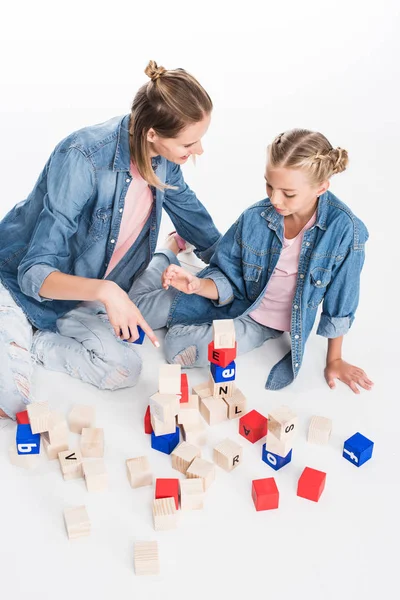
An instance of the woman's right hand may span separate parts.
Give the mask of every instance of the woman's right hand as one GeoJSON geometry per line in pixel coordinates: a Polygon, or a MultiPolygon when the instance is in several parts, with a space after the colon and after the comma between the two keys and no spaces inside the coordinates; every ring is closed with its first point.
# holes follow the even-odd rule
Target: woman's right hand
{"type": "Polygon", "coordinates": [[[171,263],[162,275],[162,285],[164,289],[168,289],[171,286],[186,294],[198,294],[201,288],[201,280],[181,267],[171,263]]]}
{"type": "Polygon", "coordinates": [[[140,326],[151,341],[155,347],[159,347],[160,345],[154,332],[147,323],[139,310],[136,306],[130,299],[127,293],[115,283],[111,281],[103,281],[99,299],[105,306],[109,320],[117,337],[128,342],[134,342],[139,337],[137,327],[140,326]]]}

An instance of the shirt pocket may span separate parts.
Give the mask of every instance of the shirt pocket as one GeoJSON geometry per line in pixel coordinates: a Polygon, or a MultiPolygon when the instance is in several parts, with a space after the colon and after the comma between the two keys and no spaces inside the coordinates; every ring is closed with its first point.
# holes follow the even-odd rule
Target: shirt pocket
{"type": "Polygon", "coordinates": [[[243,271],[243,277],[245,284],[246,291],[247,295],[250,300],[255,300],[259,295],[261,291],[262,279],[263,267],[250,263],[243,261],[242,265],[243,271]]]}
{"type": "Polygon", "coordinates": [[[327,287],[331,280],[332,276],[332,270],[321,267],[316,267],[311,270],[310,276],[310,294],[309,299],[307,305],[310,308],[316,308],[320,304],[323,299],[326,292],[327,287]]]}
{"type": "Polygon", "coordinates": [[[113,207],[111,204],[110,206],[97,208],[95,211],[90,224],[89,230],[89,234],[96,240],[101,239],[104,235],[108,235],[110,228],[110,223],[112,216],[113,211],[113,207]]]}

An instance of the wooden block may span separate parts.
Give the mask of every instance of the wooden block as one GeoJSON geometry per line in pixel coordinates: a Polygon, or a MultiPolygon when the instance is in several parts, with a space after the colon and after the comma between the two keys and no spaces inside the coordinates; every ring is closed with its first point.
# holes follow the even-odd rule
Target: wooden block
{"type": "Polygon", "coordinates": [[[160,421],[155,415],[151,415],[151,423],[153,430],[153,434],[156,436],[162,436],[168,434],[174,433],[176,429],[176,419],[177,418],[173,417],[169,420],[165,422],[160,421]]]}
{"type": "Polygon", "coordinates": [[[297,416],[288,406],[282,406],[269,413],[268,418],[268,428],[277,438],[281,440],[288,436],[294,435],[297,424],[297,416]]]}
{"type": "Polygon", "coordinates": [[[157,418],[160,421],[164,423],[169,422],[174,419],[178,412],[180,404],[179,400],[179,396],[175,394],[165,394],[157,393],[150,397],[150,414],[157,418]]]}
{"type": "Polygon", "coordinates": [[[243,450],[242,446],[232,440],[227,438],[215,446],[213,452],[213,459],[216,464],[228,472],[231,471],[241,464],[243,455],[243,450]]]}
{"type": "Polygon", "coordinates": [[[207,381],[193,387],[192,389],[192,393],[195,394],[200,397],[200,399],[212,396],[212,392],[211,390],[209,381],[207,381]]]}
{"type": "Polygon", "coordinates": [[[71,431],[75,433],[81,434],[83,428],[93,428],[95,425],[95,408],[91,406],[85,405],[75,405],[72,409],[69,414],[69,426],[71,431]]]}
{"type": "Polygon", "coordinates": [[[155,530],[164,530],[175,529],[177,526],[178,513],[175,504],[174,498],[168,498],[153,499],[153,521],[155,530]]]}
{"type": "Polygon", "coordinates": [[[232,419],[239,418],[246,413],[247,405],[247,400],[243,393],[237,388],[233,391],[232,396],[228,397],[222,396],[222,398],[228,406],[228,419],[232,419]]]}
{"type": "Polygon", "coordinates": [[[144,417],[144,430],[146,434],[150,434],[154,431],[153,430],[151,423],[150,406],[148,406],[144,417]]]}
{"type": "Polygon", "coordinates": [[[266,437],[266,450],[272,453],[281,457],[287,457],[288,453],[289,453],[293,446],[293,436],[288,436],[280,441],[270,430],[266,437]]]}
{"type": "Polygon", "coordinates": [[[181,390],[180,403],[187,403],[189,398],[189,389],[188,378],[186,373],[182,373],[181,376],[181,390]]]}
{"type": "Polygon", "coordinates": [[[173,498],[175,502],[176,509],[178,510],[179,506],[179,480],[176,478],[157,478],[155,485],[155,499],[173,498]]]}
{"type": "Polygon", "coordinates": [[[159,373],[159,394],[175,394],[179,395],[181,392],[181,365],[176,365],[166,364],[160,366],[159,373]]]}
{"type": "Polygon", "coordinates": [[[60,462],[60,467],[65,481],[78,478],[83,478],[82,459],[81,455],[80,450],[66,450],[59,453],[58,457],[60,462]]]}
{"type": "Polygon", "coordinates": [[[215,382],[211,373],[210,375],[209,382],[209,386],[211,390],[211,395],[215,398],[226,398],[232,396],[236,388],[235,381],[228,381],[219,383],[215,382]]]}
{"type": "Polygon", "coordinates": [[[12,444],[9,448],[9,459],[11,463],[15,466],[25,469],[29,470],[33,470],[39,466],[40,462],[40,455],[36,453],[18,454],[16,445],[12,444]]]}
{"type": "Polygon", "coordinates": [[[186,478],[200,478],[203,482],[203,488],[205,492],[214,480],[215,478],[215,465],[207,460],[200,458],[196,458],[191,464],[186,473],[186,478]]]}
{"type": "Polygon", "coordinates": [[[36,402],[27,405],[27,410],[30,424],[33,434],[42,433],[48,431],[49,425],[50,410],[47,402],[36,402]]]}
{"type": "Polygon", "coordinates": [[[198,478],[189,478],[191,479],[181,480],[180,483],[180,494],[181,510],[198,510],[203,508],[204,502],[204,492],[203,483],[202,479],[198,478]]]}
{"type": "Polygon", "coordinates": [[[82,431],[81,443],[80,445],[82,457],[89,458],[100,458],[104,456],[104,430],[99,428],[83,428],[82,431]]]}
{"type": "Polygon", "coordinates": [[[308,434],[308,442],[323,445],[328,443],[329,441],[332,429],[332,420],[328,418],[324,417],[317,416],[313,416],[311,419],[308,434]]]}
{"type": "Polygon", "coordinates": [[[359,467],[370,459],[372,456],[374,446],[374,442],[369,439],[359,432],[357,432],[344,442],[343,452],[342,456],[354,465],[359,467]]]}
{"type": "Polygon", "coordinates": [[[268,430],[268,422],[266,417],[262,415],[256,410],[252,410],[244,415],[239,419],[239,433],[244,437],[250,441],[251,443],[255,443],[266,435],[268,430]]]}
{"type": "Polygon", "coordinates": [[[192,424],[197,424],[200,420],[200,411],[196,408],[190,408],[183,410],[179,410],[177,417],[177,422],[179,425],[192,424]]]}
{"type": "Polygon", "coordinates": [[[108,475],[105,468],[105,464],[103,459],[95,459],[93,460],[87,460],[83,461],[83,472],[85,479],[88,492],[105,491],[108,487],[108,475]]]}
{"type": "Polygon", "coordinates": [[[226,368],[228,364],[232,363],[235,359],[237,354],[237,342],[234,348],[215,349],[213,341],[208,346],[208,360],[212,363],[216,364],[224,368],[226,368]]]}
{"type": "Polygon", "coordinates": [[[235,380],[236,376],[236,366],[235,361],[230,362],[225,368],[218,365],[214,363],[210,363],[210,371],[214,382],[219,383],[223,383],[229,381],[235,380]]]}
{"type": "Polygon", "coordinates": [[[152,541],[148,542],[142,541],[140,542],[135,542],[134,549],[134,568],[136,576],[146,576],[159,575],[160,571],[158,548],[158,545],[157,541],[152,541]]]}
{"type": "Polygon", "coordinates": [[[16,430],[16,443],[17,453],[22,455],[29,454],[40,454],[40,446],[41,438],[40,434],[33,434],[30,424],[18,424],[16,430]]]}
{"type": "Polygon", "coordinates": [[[234,348],[236,340],[235,332],[234,321],[230,319],[224,320],[213,320],[213,333],[214,349],[221,349],[234,348]]]}
{"type": "Polygon", "coordinates": [[[61,444],[57,445],[50,444],[49,434],[45,432],[41,434],[41,437],[45,451],[49,460],[53,460],[58,458],[58,454],[69,449],[68,443],[61,444]]]}
{"type": "Polygon", "coordinates": [[[156,436],[154,432],[151,435],[151,447],[156,450],[163,453],[167,454],[171,454],[172,452],[179,443],[180,439],[180,430],[178,425],[177,425],[174,433],[156,436]]]}
{"type": "Polygon", "coordinates": [[[185,441],[178,446],[174,449],[171,455],[172,459],[172,468],[177,470],[184,474],[185,474],[190,465],[196,457],[201,457],[201,450],[195,446],[185,441]]]}
{"type": "Polygon", "coordinates": [[[252,496],[255,507],[257,511],[269,510],[278,508],[279,504],[279,492],[274,478],[265,478],[252,481],[252,496]]]}
{"type": "Polygon", "coordinates": [[[198,423],[187,423],[182,426],[182,433],[184,440],[196,446],[201,446],[206,444],[206,428],[203,422],[199,421],[198,423]]]}
{"type": "Polygon", "coordinates": [[[28,411],[26,410],[24,411],[23,411],[16,413],[16,418],[17,424],[30,424],[29,421],[28,411]]]}
{"type": "Polygon", "coordinates": [[[49,422],[48,437],[50,444],[55,447],[65,445],[68,447],[69,431],[68,424],[65,417],[61,412],[51,411],[49,418],[49,422]]]}
{"type": "MultiPolygon", "coordinates": [[[[279,470],[287,464],[291,462],[292,456],[292,448],[285,457],[273,453],[266,448],[266,444],[263,444],[262,451],[262,460],[277,472],[279,470]]],[[[266,436],[269,437],[270,433],[266,436]]]]}
{"type": "Polygon", "coordinates": [[[148,458],[145,455],[140,457],[132,458],[126,460],[127,472],[128,479],[132,488],[137,488],[145,486],[152,485],[153,481],[153,476],[148,458]]]}
{"type": "Polygon", "coordinates": [[[306,467],[300,477],[298,482],[297,495],[317,503],[324,489],[326,480],[326,473],[321,471],[306,467]]]}
{"type": "Polygon", "coordinates": [[[85,506],[80,506],[78,507],[72,508],[64,510],[64,519],[67,532],[69,539],[74,539],[80,537],[87,536],[90,534],[91,526],[88,514],[85,506]]]}
{"type": "Polygon", "coordinates": [[[200,412],[203,417],[210,426],[216,425],[226,420],[227,418],[227,404],[220,398],[216,398],[211,397],[207,398],[202,398],[200,401],[200,412]]]}

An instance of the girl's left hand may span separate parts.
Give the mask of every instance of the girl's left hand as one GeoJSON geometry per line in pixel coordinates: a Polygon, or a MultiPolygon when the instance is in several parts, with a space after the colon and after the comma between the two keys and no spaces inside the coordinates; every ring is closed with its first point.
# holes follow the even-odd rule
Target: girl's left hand
{"type": "Polygon", "coordinates": [[[331,389],[335,389],[335,379],[337,379],[349,386],[355,394],[361,393],[359,387],[367,390],[371,390],[373,383],[367,376],[363,370],[340,359],[336,359],[327,364],[324,372],[326,381],[331,389]]]}

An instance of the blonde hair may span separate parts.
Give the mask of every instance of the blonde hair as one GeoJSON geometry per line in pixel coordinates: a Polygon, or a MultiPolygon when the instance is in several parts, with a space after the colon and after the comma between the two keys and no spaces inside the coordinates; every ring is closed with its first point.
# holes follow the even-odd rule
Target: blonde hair
{"type": "Polygon", "coordinates": [[[277,136],[267,150],[268,162],[272,167],[285,167],[304,170],[306,171],[311,183],[317,185],[327,180],[333,175],[341,172],[345,170],[348,164],[348,154],[346,150],[340,147],[334,148],[332,146],[325,136],[318,132],[302,129],[292,129],[277,136]]]}
{"type": "Polygon", "coordinates": [[[162,183],[153,171],[147,138],[148,131],[153,128],[157,135],[163,138],[175,138],[188,125],[201,121],[213,108],[211,98],[195,78],[183,69],[167,70],[153,61],[149,61],[144,73],[150,78],[149,82],[141,87],[134,98],[131,110],[129,133],[130,133],[130,149],[131,159],[135,163],[140,174],[149,184],[159,189],[166,189],[172,187],[162,183]]]}

